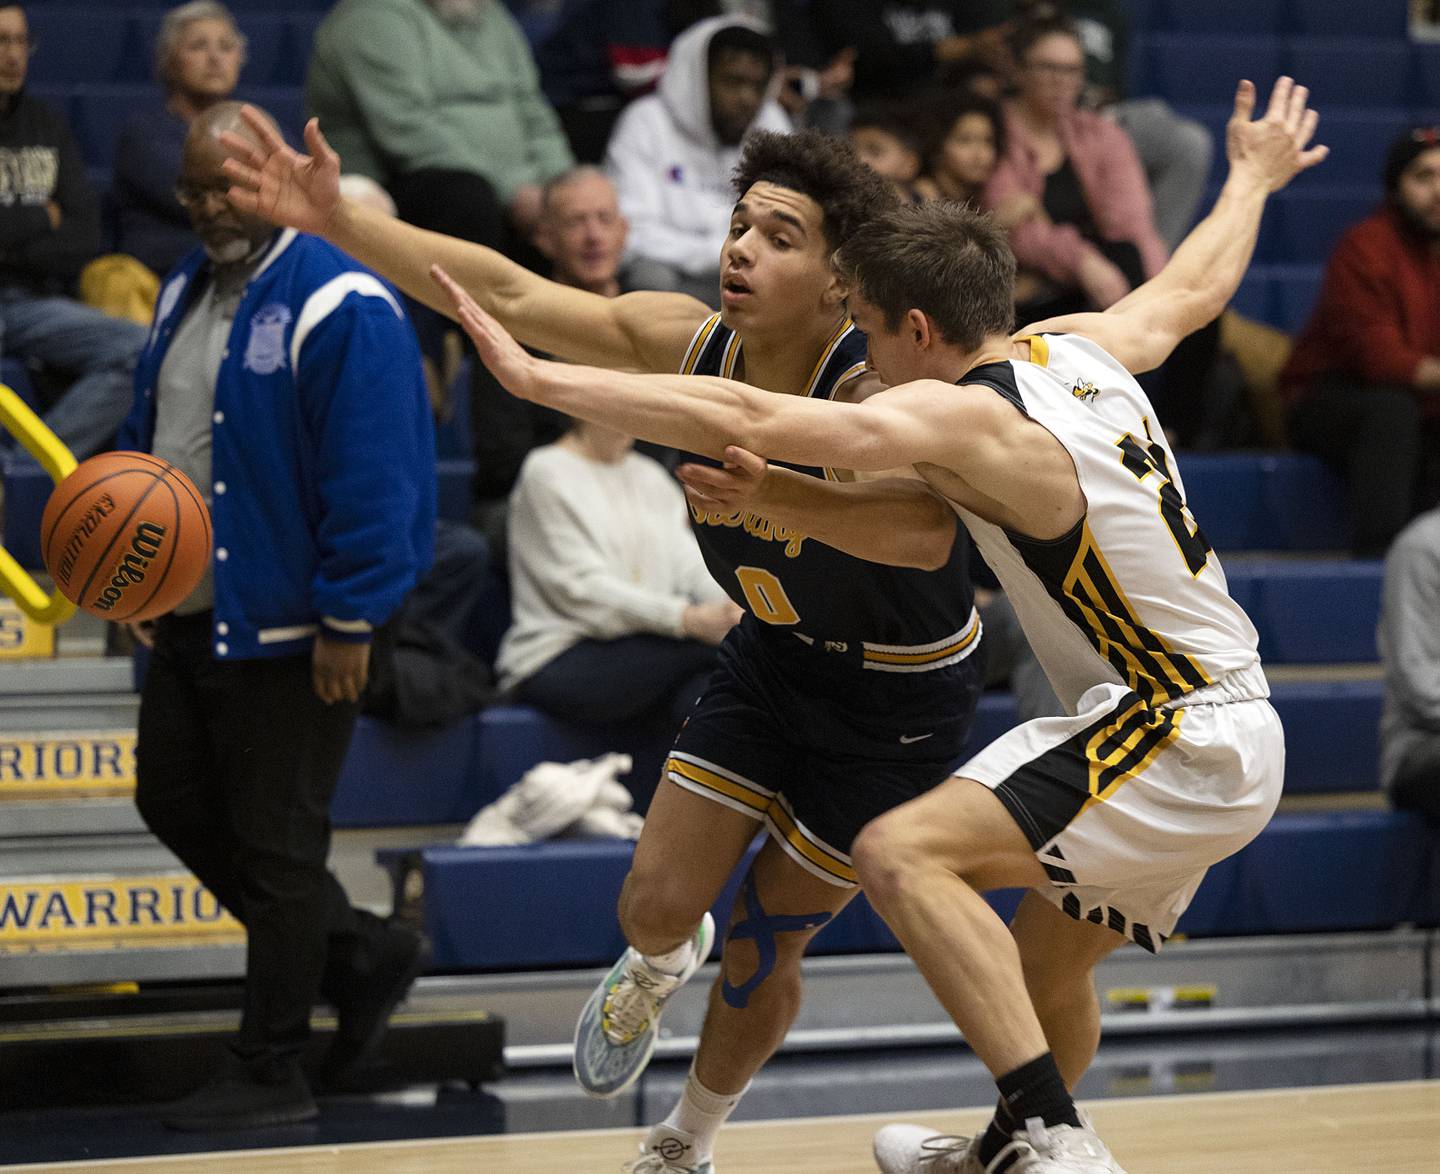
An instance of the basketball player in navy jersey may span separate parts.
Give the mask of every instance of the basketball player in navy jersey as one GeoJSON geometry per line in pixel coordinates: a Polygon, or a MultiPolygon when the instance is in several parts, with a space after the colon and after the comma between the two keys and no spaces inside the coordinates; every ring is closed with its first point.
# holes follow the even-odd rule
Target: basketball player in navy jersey
{"type": "MultiPolygon", "coordinates": [[[[523,397],[661,442],[726,456],[749,471],[691,471],[707,509],[751,508],[777,526],[826,528],[838,546],[877,559],[895,536],[835,529],[851,514],[824,481],[764,469],[751,452],[865,470],[912,463],[963,519],[1005,590],[1068,716],[1030,721],[1001,736],[940,787],[874,820],[855,841],[855,860],[870,899],[894,930],[997,1083],[1001,1097],[991,1126],[976,1138],[945,1137],[917,1126],[888,1126],[876,1136],[876,1159],[886,1174],[1124,1174],[1069,1093],[1092,1060],[1100,1034],[1092,968],[1125,940],[1158,951],[1212,865],[1245,846],[1266,824],[1281,794],[1285,746],[1248,618],[1229,596],[1223,570],[1185,502],[1183,480],[1153,408],[1131,374],[1160,365],[1180,340],[1222,311],[1246,270],[1268,195],[1327,154],[1309,144],[1318,121],[1304,88],[1280,78],[1264,118],[1253,122],[1254,86],[1241,82],[1226,137],[1231,169],[1217,204],[1159,275],[1106,311],[1044,322],[1012,337],[1014,259],[1000,228],[962,205],[939,203],[882,211],[839,248],[855,321],[869,333],[869,361],[894,387],[862,404],[820,407],[724,380],[620,374],[598,393],[593,372],[532,359],[452,283],[461,321],[501,383],[523,397]],[[980,893],[1003,886],[1029,889],[1009,932],[980,893]]],[[[911,533],[930,532],[922,512],[911,533]]]]}
{"type": "MultiPolygon", "coordinates": [[[[801,1003],[800,959],[808,942],[858,891],[849,846],[865,822],[942,782],[961,754],[979,688],[979,622],[972,605],[963,534],[947,504],[911,475],[858,482],[843,470],[800,462],[791,471],[857,503],[844,525],[904,536],[871,562],[834,549],[823,527],[779,527],[750,510],[692,510],[696,533],[712,574],[749,613],[722,648],[721,665],[676,741],[621,896],[619,917],[630,947],[592,997],[577,1026],[575,1068],[582,1085],[595,1095],[614,1096],[634,1082],[651,1056],[663,1001],[708,957],[714,929],[708,912],[761,826],[770,834],[742,881],[694,1067],[678,1107],[645,1141],[633,1171],[711,1174],[714,1139],[753,1075],[782,1040],[801,1003]],[[898,514],[925,517],[921,532],[893,525],[898,514]]],[[[313,122],[305,133],[311,156],[298,155],[270,132],[260,148],[233,140],[231,199],[241,208],[324,235],[420,299],[453,314],[453,302],[429,277],[436,261],[528,344],[570,360],[611,368],[735,377],[794,398],[859,402],[880,387],[865,365],[865,341],[848,320],[832,254],[861,224],[896,202],[890,187],[861,164],[847,145],[816,133],[751,136],[736,175],[737,202],[721,258],[721,314],[682,294],[636,293],[609,299],[543,280],[489,250],[387,219],[338,198],[338,161],[313,122]]]]}

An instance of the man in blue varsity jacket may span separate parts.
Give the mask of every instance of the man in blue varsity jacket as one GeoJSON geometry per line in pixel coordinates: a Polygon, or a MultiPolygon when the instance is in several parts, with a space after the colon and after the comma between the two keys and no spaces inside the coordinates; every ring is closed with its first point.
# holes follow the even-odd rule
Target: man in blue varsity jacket
{"type": "Polygon", "coordinates": [[[178,192],[202,243],[165,281],[136,375],[136,399],[118,446],[150,451],[183,469],[208,497],[216,542],[211,568],[195,592],[172,613],[135,633],[154,649],[142,694],[137,751],[137,805],[149,827],[248,929],[245,1009],[230,1060],[216,1079],[170,1108],[166,1123],[181,1129],[253,1127],[310,1118],[318,1111],[298,1062],[317,995],[335,1004],[340,1019],[327,1073],[341,1082],[366,1062],[424,960],[420,936],[354,910],[326,864],[330,838],[328,812],[367,676],[371,632],[394,612],[431,560],[435,517],[434,440],[417,345],[396,294],[373,274],[321,239],[271,226],[230,208],[218,134],[241,127],[237,104],[227,102],[200,115],[189,131],[178,192]]]}

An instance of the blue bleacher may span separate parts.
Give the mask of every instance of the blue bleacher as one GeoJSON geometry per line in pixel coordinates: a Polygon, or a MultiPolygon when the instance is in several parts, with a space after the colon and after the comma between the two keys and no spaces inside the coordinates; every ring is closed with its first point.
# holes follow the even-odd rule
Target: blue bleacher
{"type": "Polygon", "coordinates": [[[435,731],[407,731],[369,717],[358,718],[331,807],[331,820],[336,827],[359,827],[464,823],[489,800],[479,795],[476,765],[479,722],[472,716],[435,731]]]}
{"type": "Polygon", "coordinates": [[[1410,103],[1412,55],[1409,42],[1387,38],[1358,36],[1353,32],[1345,37],[1296,38],[1290,41],[1284,57],[1284,70],[1305,83],[1311,91],[1313,105],[1322,112],[1322,122],[1328,126],[1329,112],[1337,105],[1353,107],[1404,107],[1410,103]]]}
{"type": "Polygon", "coordinates": [[[1263,95],[1282,70],[1282,42],[1276,37],[1254,35],[1224,36],[1187,34],[1158,34],[1147,39],[1143,92],[1168,99],[1175,106],[1224,105],[1227,115],[1233,103],[1236,83],[1242,76],[1254,81],[1263,95]],[[1217,62],[1225,62],[1225,68],[1217,68],[1217,62]]]}
{"type": "MultiPolygon", "coordinates": [[[[1176,931],[1197,937],[1358,930],[1440,920],[1434,841],[1412,816],[1384,811],[1282,813],[1240,853],[1213,867],[1176,931]]],[[[628,843],[614,841],[558,842],[515,848],[431,847],[420,852],[424,916],[437,970],[501,970],[608,966],[625,948],[614,910],[633,849],[628,843]]],[[[893,952],[899,946],[862,894],[817,936],[813,953],[893,952]]],[[[725,924],[737,885],[735,877],[712,911],[720,925],[725,924]]],[[[1015,892],[991,893],[990,901],[1005,917],[1014,912],[1015,892]]],[[[381,853],[392,867],[399,867],[403,854],[381,853]]]]}
{"type": "Polygon", "coordinates": [[[1381,0],[1377,3],[1358,3],[1354,0],[1287,0],[1286,17],[1296,33],[1303,35],[1336,36],[1354,35],[1362,31],[1369,36],[1384,36],[1403,38],[1408,36],[1408,5],[1397,0],[1381,0]]]}
{"type": "Polygon", "coordinates": [[[1283,191],[1277,194],[1267,215],[1267,229],[1273,227],[1273,257],[1278,260],[1323,265],[1346,230],[1375,211],[1380,204],[1379,183],[1355,186],[1333,185],[1283,191]]]}
{"type": "Polygon", "coordinates": [[[1219,28],[1233,34],[1262,34],[1277,35],[1287,30],[1287,0],[1204,0],[1203,4],[1190,0],[1160,0],[1153,7],[1148,26],[1141,24],[1142,13],[1135,13],[1136,28],[1147,27],[1183,33],[1212,34],[1219,28]]]}
{"type": "Polygon", "coordinates": [[[1346,544],[1346,530],[1343,489],[1337,477],[1317,458],[1295,453],[1236,453],[1181,453],[1178,463],[1187,501],[1214,549],[1219,551],[1242,550],[1302,551],[1339,550],[1346,544]]]}

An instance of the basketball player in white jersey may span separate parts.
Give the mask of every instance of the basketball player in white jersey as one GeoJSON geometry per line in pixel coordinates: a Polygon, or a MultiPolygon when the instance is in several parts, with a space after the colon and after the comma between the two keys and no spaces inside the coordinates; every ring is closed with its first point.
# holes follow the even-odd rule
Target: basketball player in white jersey
{"type": "Polygon", "coordinates": [[[1255,88],[1242,81],[1226,137],[1231,169],[1219,201],[1159,275],[1105,312],[1052,321],[1010,336],[1013,256],[990,220],[957,205],[929,204],[884,213],[852,235],[838,252],[854,321],[869,334],[870,363],[892,388],[860,405],[818,405],[713,378],[609,375],[534,361],[440,273],[484,359],[512,392],[573,414],[731,461],[731,471],[693,468],[688,478],[700,502],[743,502],[782,525],[827,525],[827,535],[850,553],[877,558],[892,536],[859,527],[837,537],[848,501],[825,482],[770,469],[750,454],[864,470],[913,464],[921,475],[912,516],[916,534],[939,533],[925,496],[938,495],[963,518],[1001,581],[1070,717],[1034,720],[1003,736],[938,788],[872,821],[856,840],[854,857],[865,889],[997,1081],[1001,1096],[993,1124],[977,1138],[946,1138],[913,1126],[887,1126],[876,1138],[876,1158],[886,1174],[1114,1174],[1121,1169],[1076,1108],[1069,1092],[1093,1058],[1100,1034],[1093,965],[1127,939],[1158,951],[1210,866],[1247,844],[1266,824],[1280,796],[1285,748],[1247,616],[1229,597],[1222,569],[1187,507],[1177,465],[1149,401],[1130,375],[1161,364],[1179,340],[1221,312],[1248,265],[1267,195],[1322,158],[1305,89],[1282,77],[1263,119],[1251,122],[1255,88]],[[1009,931],[979,894],[1003,886],[1029,890],[1009,931]]]}

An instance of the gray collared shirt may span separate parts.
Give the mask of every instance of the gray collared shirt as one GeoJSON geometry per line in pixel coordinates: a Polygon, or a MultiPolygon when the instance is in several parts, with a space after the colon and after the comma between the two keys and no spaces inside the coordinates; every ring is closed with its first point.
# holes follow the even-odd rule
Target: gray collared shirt
{"type": "MultiPolygon", "coordinates": [[[[157,378],[157,407],[152,453],[181,469],[195,484],[210,506],[215,490],[212,480],[212,433],[216,383],[221,363],[225,359],[233,321],[246,286],[264,255],[263,249],[242,264],[216,268],[176,330],[157,378]]],[[[175,609],[178,615],[199,613],[214,606],[213,563],[193,592],[175,609]]]]}

